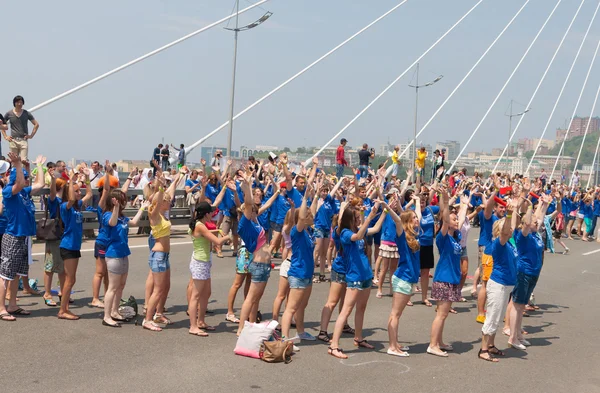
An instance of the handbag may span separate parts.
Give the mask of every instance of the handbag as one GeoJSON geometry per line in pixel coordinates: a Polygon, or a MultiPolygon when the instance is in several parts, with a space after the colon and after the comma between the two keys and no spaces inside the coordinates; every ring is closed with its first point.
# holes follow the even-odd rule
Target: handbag
{"type": "Polygon", "coordinates": [[[268,363],[278,363],[283,362],[286,364],[290,363],[292,359],[291,356],[293,348],[293,343],[290,341],[274,340],[276,341],[264,341],[261,347],[260,354],[260,358],[264,361],[268,363]]]}
{"type": "Polygon", "coordinates": [[[45,213],[45,217],[37,221],[36,230],[36,240],[44,240],[48,241],[59,240],[61,239],[64,231],[63,223],[60,216],[60,206],[57,210],[57,219],[49,218],[48,204],[46,204],[45,213]]]}

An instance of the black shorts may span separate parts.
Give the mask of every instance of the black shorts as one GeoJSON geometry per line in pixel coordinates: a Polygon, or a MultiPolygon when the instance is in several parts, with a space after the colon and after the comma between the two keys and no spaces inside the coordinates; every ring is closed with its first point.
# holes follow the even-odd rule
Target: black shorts
{"type": "Polygon", "coordinates": [[[97,242],[95,242],[94,249],[94,258],[98,258],[105,259],[106,249],[106,247],[105,246],[100,244],[97,242]]]}
{"type": "Polygon", "coordinates": [[[2,235],[2,252],[0,260],[0,276],[6,280],[14,280],[16,276],[28,276],[29,262],[27,236],[17,237],[7,234],[2,235]]]}
{"type": "Polygon", "coordinates": [[[420,269],[432,269],[434,266],[434,250],[433,245],[429,246],[421,246],[420,249],[420,269]]]}
{"type": "Polygon", "coordinates": [[[61,247],[60,250],[60,254],[63,261],[69,259],[77,259],[81,257],[81,253],[80,250],[69,250],[61,247]]]}

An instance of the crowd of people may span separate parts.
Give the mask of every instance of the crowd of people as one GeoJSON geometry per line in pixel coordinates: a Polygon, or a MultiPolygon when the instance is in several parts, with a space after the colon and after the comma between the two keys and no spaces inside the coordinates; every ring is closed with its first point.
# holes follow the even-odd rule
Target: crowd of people
{"type": "MultiPolygon", "coordinates": [[[[545,251],[554,252],[554,240],[569,251],[562,239],[575,231],[584,242],[593,239],[597,218],[600,214],[600,191],[568,187],[547,179],[493,174],[487,180],[463,170],[445,173],[443,152],[435,152],[433,177],[428,182],[424,176],[426,154],[422,148],[416,158],[415,169],[399,177],[398,149],[392,154],[392,165],[372,169],[369,163],[375,152],[363,144],[356,174],[343,176],[345,138],[339,148],[337,174],[326,174],[314,158],[311,165],[291,171],[286,152],[262,162],[253,158],[235,169],[232,162],[189,170],[185,165],[185,146],[180,145],[179,168],[169,173],[162,144],[155,149],[150,170],[132,171],[122,186],[111,162],[68,169],[61,160],[45,167],[45,156],[28,163],[26,146],[16,143],[0,164],[2,195],[0,211],[0,320],[11,321],[31,313],[17,305],[18,277],[28,277],[32,236],[37,234],[33,197],[46,187],[50,192],[43,205],[50,219],[57,219],[57,237],[46,241],[43,302],[50,307],[58,307],[57,318],[74,321],[80,318],[69,309],[71,291],[76,282],[83,235],[83,210],[96,212],[99,224],[94,250],[96,270],[92,283],[92,306],[105,309],[102,325],[116,329],[129,320],[119,313],[119,303],[128,278],[129,258],[128,233],[147,215],[151,229],[142,328],[158,333],[172,322],[165,315],[165,303],[170,290],[171,211],[177,188],[183,184],[192,216],[188,230],[193,246],[189,264],[190,278],[187,289],[190,335],[207,336],[214,330],[205,320],[211,289],[212,256],[223,257],[223,245],[231,244],[236,264],[228,299],[227,322],[238,325],[238,336],[244,328],[244,322],[261,320],[260,306],[268,282],[278,259],[278,291],[272,305],[272,319],[279,321],[283,338],[291,337],[293,328],[300,340],[320,340],[328,344],[328,353],[337,358],[347,357],[340,345],[343,334],[352,336],[355,347],[374,349],[363,335],[365,313],[373,286],[381,299],[387,281],[392,301],[388,323],[389,355],[407,357],[410,349],[398,343],[400,319],[415,292],[421,294],[421,305],[436,308],[427,353],[445,358],[454,349],[444,334],[445,323],[454,303],[467,301],[462,295],[469,266],[468,246],[472,228],[479,227],[478,256],[472,295],[478,302],[477,322],[482,323],[480,359],[495,362],[505,353],[496,347],[496,334],[501,328],[511,348],[524,351],[529,345],[522,327],[522,316],[536,308],[530,301],[541,272],[545,251]],[[316,337],[305,330],[305,309],[311,301],[312,285],[328,282],[329,292],[322,309],[319,333],[316,337]],[[129,201],[126,192],[134,182],[144,191],[133,219],[123,213],[129,201]],[[50,290],[54,273],[61,281],[57,303],[50,290]],[[245,299],[237,317],[234,303],[241,287],[245,299]],[[91,191],[93,180],[100,191],[97,202],[91,191]],[[330,333],[330,321],[337,306],[340,310],[330,333]],[[353,327],[348,323],[351,312],[355,310],[353,327]],[[99,297],[104,285],[104,299],[99,297]]],[[[16,97],[14,117],[6,116],[11,130],[23,128],[28,141],[27,123],[19,120],[26,112],[16,97]]]]}

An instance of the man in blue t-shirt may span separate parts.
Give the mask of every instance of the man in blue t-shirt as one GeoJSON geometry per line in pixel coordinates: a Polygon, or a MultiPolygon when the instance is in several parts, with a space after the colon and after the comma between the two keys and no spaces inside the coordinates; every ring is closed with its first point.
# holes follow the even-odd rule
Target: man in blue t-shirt
{"type": "Polygon", "coordinates": [[[7,156],[13,167],[10,172],[8,183],[2,190],[4,208],[3,215],[6,215],[7,220],[5,232],[2,236],[2,247],[0,261],[0,319],[7,321],[15,321],[14,315],[29,315],[30,313],[18,307],[16,301],[16,296],[18,289],[18,277],[22,277],[26,281],[29,268],[29,259],[28,238],[36,234],[35,207],[31,195],[39,192],[44,186],[44,179],[43,164],[46,158],[39,156],[35,162],[38,170],[36,182],[33,186],[29,186],[29,173],[22,165],[21,158],[11,151],[7,156]],[[7,308],[5,302],[8,287],[9,289],[9,303],[7,308]]]}

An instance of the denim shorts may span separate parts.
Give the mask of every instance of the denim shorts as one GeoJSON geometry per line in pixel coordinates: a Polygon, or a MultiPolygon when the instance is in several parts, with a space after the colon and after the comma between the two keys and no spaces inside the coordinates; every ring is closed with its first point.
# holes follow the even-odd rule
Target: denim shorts
{"type": "Polygon", "coordinates": [[[272,231],[281,233],[283,225],[284,224],[278,224],[274,222],[271,222],[270,224],[270,228],[272,231]]]}
{"type": "Polygon", "coordinates": [[[106,250],[106,246],[98,243],[99,242],[95,242],[94,247],[94,258],[100,258],[105,259],[106,250]]]}
{"type": "Polygon", "coordinates": [[[153,273],[161,273],[167,271],[170,267],[169,257],[169,253],[151,251],[149,258],[149,267],[153,273]]]}
{"type": "Polygon", "coordinates": [[[468,258],[468,251],[466,246],[461,248],[461,256],[460,254],[461,259],[466,258],[468,258]]]}
{"type": "Polygon", "coordinates": [[[346,281],[347,285],[347,289],[369,290],[372,288],[372,279],[368,279],[370,280],[352,282],[346,281]]]}
{"type": "Polygon", "coordinates": [[[346,275],[341,273],[337,273],[336,271],[332,270],[331,271],[331,276],[330,280],[333,284],[333,282],[341,284],[346,284],[346,275]]]}
{"type": "Polygon", "coordinates": [[[317,238],[323,238],[328,239],[330,236],[331,229],[322,229],[314,227],[314,237],[317,238]]]}
{"type": "Polygon", "coordinates": [[[267,263],[251,262],[248,267],[249,272],[251,275],[251,282],[258,283],[266,283],[270,276],[271,268],[271,264],[267,263]]]}
{"type": "Polygon", "coordinates": [[[289,287],[292,289],[305,289],[311,286],[312,284],[312,279],[310,278],[299,278],[291,276],[288,276],[289,287]]]}
{"type": "Polygon", "coordinates": [[[528,275],[522,272],[517,272],[517,281],[512,292],[512,298],[514,303],[527,305],[529,301],[531,295],[536,285],[538,280],[537,276],[528,275]]]}
{"type": "Polygon", "coordinates": [[[151,233],[148,238],[148,244],[150,251],[152,250],[156,242],[156,240],[151,233]]]}
{"type": "Polygon", "coordinates": [[[410,296],[414,295],[413,294],[413,284],[401,279],[394,275],[392,277],[392,283],[391,283],[393,291],[394,292],[410,296]]]}

